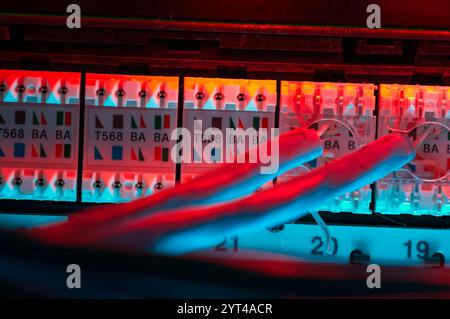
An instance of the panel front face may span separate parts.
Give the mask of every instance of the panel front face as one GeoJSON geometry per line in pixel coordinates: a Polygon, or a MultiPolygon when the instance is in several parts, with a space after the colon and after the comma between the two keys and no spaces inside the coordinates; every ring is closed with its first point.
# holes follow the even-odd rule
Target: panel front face
{"type": "MultiPolygon", "coordinates": [[[[344,155],[374,140],[376,131],[376,119],[373,114],[375,107],[374,85],[369,84],[309,82],[297,82],[283,81],[281,87],[281,100],[280,131],[285,132],[295,127],[308,127],[318,130],[325,130],[322,136],[324,143],[324,154],[320,157],[281,176],[280,181],[287,180],[291,177],[305,173],[344,155]]],[[[335,198],[320,208],[319,210],[337,212],[370,213],[371,192],[370,184],[360,189],[335,198]]]]}
{"type": "Polygon", "coordinates": [[[78,147],[80,73],[0,70],[0,199],[24,199],[76,201],[76,190],[78,147]]]}
{"type": "Polygon", "coordinates": [[[183,126],[191,133],[192,149],[186,161],[182,165],[182,180],[184,181],[212,169],[221,163],[237,161],[237,157],[266,140],[263,136],[257,133],[266,132],[269,137],[274,126],[276,99],[276,80],[249,80],[202,78],[185,78],[183,126]],[[204,132],[211,128],[216,131],[204,132]],[[247,134],[238,136],[236,132],[247,134]]]}
{"type": "Polygon", "coordinates": [[[387,134],[392,131],[406,132],[416,144],[417,158],[402,169],[377,182],[376,212],[394,214],[435,215],[450,215],[450,188],[448,176],[450,147],[450,133],[448,129],[450,122],[450,115],[448,99],[450,95],[450,87],[410,85],[381,85],[380,92],[380,106],[378,131],[380,136],[387,134]]]}
{"type": "Polygon", "coordinates": [[[83,188],[83,202],[117,202],[128,201],[148,195],[154,192],[174,185],[175,166],[170,153],[175,141],[171,141],[171,133],[177,126],[178,77],[163,77],[87,74],[86,85],[85,140],[84,149],[83,188]]]}

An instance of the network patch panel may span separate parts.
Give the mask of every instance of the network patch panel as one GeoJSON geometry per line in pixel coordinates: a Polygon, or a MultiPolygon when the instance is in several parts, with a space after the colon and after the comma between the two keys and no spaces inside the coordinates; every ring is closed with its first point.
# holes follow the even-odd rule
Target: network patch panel
{"type": "MultiPolygon", "coordinates": [[[[308,127],[316,130],[326,128],[322,137],[324,144],[324,152],[322,156],[302,166],[291,171],[280,177],[280,181],[286,180],[293,176],[302,174],[355,150],[360,147],[374,140],[376,135],[375,98],[375,90],[376,86],[372,84],[354,83],[299,82],[283,81],[281,85],[281,100],[280,131],[284,132],[296,127],[308,127]]],[[[371,187],[368,185],[363,188],[338,197],[321,207],[322,211],[364,213],[370,213],[371,187]]]]}
{"type": "Polygon", "coordinates": [[[1,70],[0,76],[0,199],[24,199],[47,200],[76,201],[76,190],[79,132],[79,112],[80,74],[64,72],[41,72],[10,70],[1,70]]]}
{"type": "MultiPolygon", "coordinates": [[[[418,158],[403,169],[377,182],[337,198],[320,208],[324,211],[337,212],[427,215],[442,216],[449,214],[449,181],[447,176],[449,161],[449,112],[447,99],[450,94],[449,87],[434,86],[357,83],[305,82],[288,81],[129,75],[3,70],[1,74],[0,103],[0,199],[30,199],[87,202],[123,202],[146,196],[190,179],[218,165],[231,156],[224,150],[210,145],[214,140],[205,135],[205,128],[215,128],[225,136],[227,128],[263,130],[278,128],[282,133],[300,125],[323,131],[324,153],[321,157],[278,178],[280,183],[295,175],[302,174],[348,153],[387,133],[395,131],[406,132],[417,144],[418,158]],[[172,152],[178,140],[172,135],[180,125],[192,132],[200,128],[200,136],[192,135],[190,157],[187,162],[176,163],[172,152]],[[80,84],[84,76],[84,98],[80,99],[80,84]],[[201,149],[195,149],[195,139],[201,137],[201,149]],[[198,128],[195,120],[202,120],[202,127],[198,128]],[[83,153],[78,152],[80,141],[83,153]],[[84,118],[79,117],[83,109],[84,118]],[[378,93],[379,103],[375,103],[378,93]]],[[[247,139],[244,151],[253,146],[247,139]]],[[[240,150],[236,148],[233,156],[237,156],[240,150]]]]}
{"type": "Polygon", "coordinates": [[[221,163],[226,162],[237,161],[238,156],[249,150],[257,145],[264,142],[264,138],[245,138],[234,135],[229,137],[232,141],[233,149],[226,148],[226,129],[241,129],[244,134],[250,128],[256,134],[263,130],[270,136],[271,129],[275,127],[276,91],[276,80],[250,80],[203,78],[189,78],[185,78],[183,126],[191,132],[198,130],[201,134],[192,134],[192,150],[189,163],[182,164],[182,177],[184,181],[192,178],[201,173],[212,169],[221,163]],[[194,145],[201,138],[202,146],[196,149],[194,145]],[[211,128],[218,130],[217,134],[204,131],[211,128]]]}
{"type": "Polygon", "coordinates": [[[162,77],[115,75],[86,74],[86,103],[84,141],[84,155],[82,193],[82,200],[86,202],[118,202],[127,201],[145,196],[174,185],[175,181],[175,169],[174,162],[169,152],[176,141],[171,139],[171,134],[177,125],[178,77],[162,77]]]}
{"type": "Polygon", "coordinates": [[[378,131],[379,136],[398,131],[408,134],[416,142],[417,152],[416,159],[400,170],[377,182],[376,211],[381,213],[398,214],[427,215],[441,216],[450,214],[450,180],[448,176],[448,170],[450,166],[450,106],[448,100],[450,96],[450,87],[440,86],[405,85],[386,85],[382,84],[380,90],[380,103],[379,108],[378,131]]]}

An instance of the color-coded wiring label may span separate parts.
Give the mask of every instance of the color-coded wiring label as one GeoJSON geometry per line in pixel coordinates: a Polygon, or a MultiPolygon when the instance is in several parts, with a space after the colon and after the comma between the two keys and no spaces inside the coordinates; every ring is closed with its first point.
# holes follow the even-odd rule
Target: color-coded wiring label
{"type": "Polygon", "coordinates": [[[26,105],[8,104],[0,108],[0,162],[7,166],[19,167],[64,168],[75,168],[77,159],[78,148],[78,110],[77,106],[69,105],[64,106],[52,105],[26,105]]]}
{"type": "Polygon", "coordinates": [[[238,156],[246,152],[255,147],[260,143],[265,143],[270,136],[274,121],[274,114],[269,112],[252,112],[204,110],[185,110],[186,127],[191,133],[191,150],[190,163],[183,164],[183,172],[190,173],[198,173],[215,167],[214,163],[235,162],[238,156]],[[258,136],[260,129],[265,129],[266,135],[258,136]],[[247,128],[254,128],[254,134],[246,133],[247,128]],[[239,130],[234,133],[227,134],[227,129],[239,130]],[[205,131],[211,128],[218,130],[216,133],[205,131]],[[196,145],[201,145],[198,149],[196,145]],[[201,122],[195,122],[201,119],[201,122]]]}
{"type": "Polygon", "coordinates": [[[107,170],[118,170],[116,169],[135,171],[153,171],[172,167],[173,163],[170,152],[176,141],[171,139],[171,134],[176,125],[176,110],[158,109],[145,109],[107,108],[87,107],[86,112],[87,128],[85,137],[86,161],[85,170],[92,170],[98,169],[107,170]]]}

